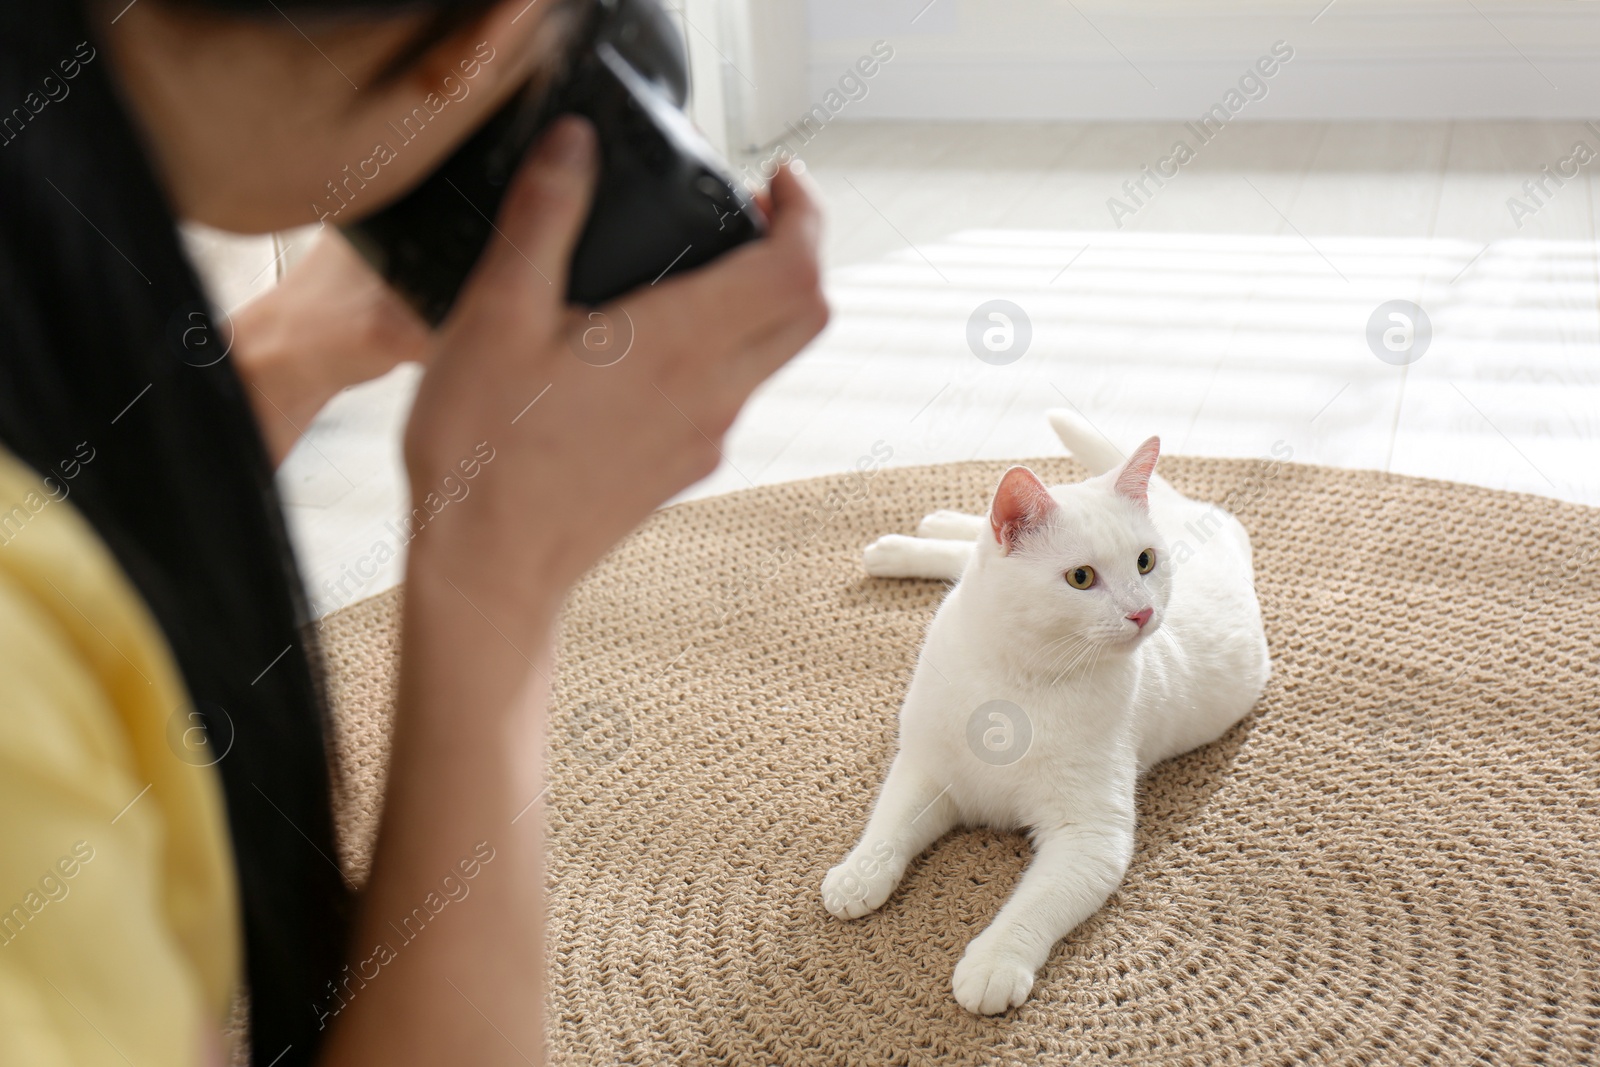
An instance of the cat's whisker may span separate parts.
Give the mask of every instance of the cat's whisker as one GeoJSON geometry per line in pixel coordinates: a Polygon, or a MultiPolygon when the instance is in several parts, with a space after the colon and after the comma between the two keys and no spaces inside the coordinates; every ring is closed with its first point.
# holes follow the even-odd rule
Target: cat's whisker
{"type": "MultiPolygon", "coordinates": [[[[1072,661],[1082,654],[1089,641],[1088,636],[1081,634],[1071,634],[1068,638],[1075,638],[1076,642],[1068,646],[1065,639],[1051,646],[1056,650],[1044,672],[1056,672],[1063,661],[1068,661],[1069,670],[1072,661]]],[[[1057,682],[1061,675],[1057,674],[1057,682]]]]}
{"type": "Polygon", "coordinates": [[[1087,640],[1086,636],[1079,632],[1071,632],[1051,642],[1035,654],[1035,663],[1043,663],[1048,657],[1049,663],[1041,673],[1053,670],[1060,660],[1076,651],[1083,641],[1087,640]],[[1069,642],[1078,642],[1078,644],[1069,644],[1069,642]]]}
{"type": "Polygon", "coordinates": [[[1068,654],[1080,647],[1087,639],[1083,634],[1072,633],[1065,636],[1042,649],[1041,654],[1048,654],[1053,658],[1068,654]]]}
{"type": "Polygon", "coordinates": [[[1053,664],[1056,669],[1061,669],[1062,664],[1071,665],[1090,652],[1090,639],[1085,635],[1068,648],[1062,649],[1062,653],[1055,657],[1053,664]]]}
{"type": "Polygon", "coordinates": [[[1041,649],[1041,654],[1049,653],[1059,648],[1068,642],[1075,640],[1082,640],[1086,637],[1080,632],[1075,631],[1064,634],[1063,636],[1052,641],[1041,649]]]}
{"type": "MultiPolygon", "coordinates": [[[[1068,663],[1057,672],[1051,683],[1052,687],[1059,685],[1087,657],[1092,667],[1093,660],[1097,658],[1104,646],[1085,637],[1082,643],[1077,648],[1074,656],[1068,663]]],[[[1086,669],[1079,673],[1088,673],[1086,669]]]]}

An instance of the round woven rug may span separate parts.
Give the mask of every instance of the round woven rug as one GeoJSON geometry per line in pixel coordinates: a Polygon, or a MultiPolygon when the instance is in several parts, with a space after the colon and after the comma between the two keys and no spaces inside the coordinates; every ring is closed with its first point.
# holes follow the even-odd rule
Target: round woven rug
{"type": "MultiPolygon", "coordinates": [[[[1005,900],[1030,856],[1023,836],[980,829],[955,831],[921,857],[880,913],[846,924],[823,911],[819,882],[856,840],[893,750],[897,709],[941,583],[868,579],[858,562],[863,544],[942,506],[980,512],[1005,464],[981,462],[833,477],[761,488],[665,509],[606,559],[572,596],[564,617],[550,752],[551,1044],[557,1063],[944,1065],[1010,1062],[1168,1064],[1575,1064],[1600,1062],[1600,684],[1596,664],[1600,510],[1450,484],[1299,465],[1166,457],[1160,468],[1185,493],[1229,505],[1250,529],[1275,673],[1257,709],[1217,743],[1154,768],[1141,789],[1137,854],[1120,892],[1053,952],[1026,1004],[994,1019],[967,1015],[949,992],[952,967],[1005,900]]],[[[397,643],[397,594],[342,611],[323,626],[350,787],[343,799],[346,860],[359,875],[377,811],[397,643]]],[[[1070,459],[1033,461],[1047,482],[1083,476],[1070,459]]]]}

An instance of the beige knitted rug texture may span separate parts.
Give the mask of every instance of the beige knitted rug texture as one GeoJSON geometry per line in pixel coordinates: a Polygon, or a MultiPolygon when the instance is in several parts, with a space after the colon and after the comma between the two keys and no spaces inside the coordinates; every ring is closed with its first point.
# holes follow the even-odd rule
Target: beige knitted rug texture
{"type": "MultiPolygon", "coordinates": [[[[893,469],[764,487],[664,509],[610,555],[573,593],[562,620],[550,749],[551,1048],[557,1064],[1005,1064],[1600,1064],[1600,623],[1600,510],[1446,483],[1293,464],[1166,457],[1159,469],[1186,494],[1227,505],[1251,532],[1274,673],[1259,706],[1218,742],[1152,769],[1140,792],[1137,852],[1125,882],[1100,912],[1056,947],[1026,1004],[1000,1017],[974,1018],[953,1001],[949,978],[965,946],[996,914],[1030,858],[1022,834],[959,829],[924,853],[880,912],[847,924],[824,912],[819,882],[856,841],[894,749],[897,710],[943,583],[866,577],[861,547],[939,507],[981,512],[1006,463],[986,462],[893,469]]],[[[398,592],[345,609],[323,627],[347,780],[341,804],[345,859],[359,877],[377,821],[398,652],[398,592]]],[[[1047,483],[1083,477],[1071,459],[1030,461],[1047,483]]]]}

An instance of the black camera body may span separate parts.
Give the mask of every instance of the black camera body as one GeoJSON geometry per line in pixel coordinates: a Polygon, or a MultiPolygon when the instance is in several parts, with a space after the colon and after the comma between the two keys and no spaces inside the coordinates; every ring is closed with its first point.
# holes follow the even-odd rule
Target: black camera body
{"type": "Polygon", "coordinates": [[[668,274],[698,266],[764,233],[767,224],[759,207],[733,178],[682,110],[687,98],[687,56],[682,38],[658,0],[593,0],[583,17],[575,51],[564,73],[547,87],[530,83],[418,186],[394,204],[345,228],[345,235],[375,269],[433,325],[442,321],[489,240],[501,238],[494,223],[509,182],[531,146],[557,116],[570,112],[588,118],[598,133],[600,165],[594,201],[570,264],[567,300],[595,306],[668,274]]]}

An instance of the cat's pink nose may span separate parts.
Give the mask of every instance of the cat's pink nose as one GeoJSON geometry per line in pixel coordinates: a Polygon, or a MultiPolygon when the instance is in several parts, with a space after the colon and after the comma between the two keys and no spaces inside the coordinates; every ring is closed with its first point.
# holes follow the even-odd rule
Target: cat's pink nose
{"type": "Polygon", "coordinates": [[[1132,621],[1142,630],[1153,614],[1153,608],[1147,607],[1126,616],[1128,620],[1132,621]]]}

